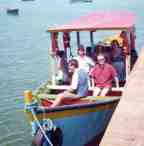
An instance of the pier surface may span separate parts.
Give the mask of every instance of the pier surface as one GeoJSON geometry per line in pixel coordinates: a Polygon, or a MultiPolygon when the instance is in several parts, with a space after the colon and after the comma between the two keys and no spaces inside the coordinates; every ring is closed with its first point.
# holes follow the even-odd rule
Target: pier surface
{"type": "Polygon", "coordinates": [[[118,105],[109,125],[104,136],[100,145],[101,146],[144,146],[144,47],[139,54],[139,57],[135,65],[133,70],[128,78],[128,81],[126,87],[125,87],[123,95],[118,105]]]}

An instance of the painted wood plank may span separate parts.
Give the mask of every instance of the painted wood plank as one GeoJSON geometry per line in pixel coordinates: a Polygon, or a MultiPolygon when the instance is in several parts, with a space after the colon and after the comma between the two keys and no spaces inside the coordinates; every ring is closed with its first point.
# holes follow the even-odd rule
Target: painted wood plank
{"type": "MultiPolygon", "coordinates": [[[[70,86],[68,85],[47,85],[47,88],[53,90],[65,90],[69,89],[70,86]]],[[[114,87],[110,90],[115,91],[123,91],[123,87],[119,87],[119,88],[114,87]]],[[[92,91],[93,89],[93,87],[89,87],[89,90],[92,91]]]]}

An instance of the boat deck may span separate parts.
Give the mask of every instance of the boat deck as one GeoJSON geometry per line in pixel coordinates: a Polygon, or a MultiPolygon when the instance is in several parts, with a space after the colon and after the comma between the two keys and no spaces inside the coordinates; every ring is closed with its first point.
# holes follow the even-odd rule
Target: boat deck
{"type": "Polygon", "coordinates": [[[108,127],[100,145],[101,146],[144,146],[144,48],[140,51],[140,55],[135,65],[133,70],[128,78],[128,81],[126,86],[122,97],[110,123],[108,127]]]}

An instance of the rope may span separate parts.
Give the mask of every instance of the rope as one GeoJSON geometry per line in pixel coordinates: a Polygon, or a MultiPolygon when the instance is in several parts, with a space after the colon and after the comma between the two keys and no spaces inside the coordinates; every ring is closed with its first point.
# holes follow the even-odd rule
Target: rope
{"type": "Polygon", "coordinates": [[[45,138],[49,144],[50,146],[54,146],[50,140],[47,136],[41,125],[38,120],[36,115],[33,109],[31,111],[33,116],[39,127],[45,138]]]}

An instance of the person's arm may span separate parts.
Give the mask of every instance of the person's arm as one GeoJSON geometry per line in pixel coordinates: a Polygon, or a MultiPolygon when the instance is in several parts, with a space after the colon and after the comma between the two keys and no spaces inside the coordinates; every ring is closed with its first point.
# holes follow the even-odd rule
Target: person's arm
{"type": "Polygon", "coordinates": [[[95,66],[95,62],[89,57],[87,57],[87,61],[90,66],[90,67],[94,67],[95,66]]]}
{"type": "Polygon", "coordinates": [[[116,84],[116,88],[119,88],[119,80],[117,76],[115,76],[114,79],[116,84]]]}
{"type": "Polygon", "coordinates": [[[119,83],[118,74],[116,70],[112,65],[111,67],[112,75],[115,81],[116,87],[117,88],[119,88],[119,83]]]}
{"type": "Polygon", "coordinates": [[[95,86],[94,80],[93,76],[91,79],[91,86],[93,90],[95,86]]]}
{"type": "Polygon", "coordinates": [[[92,89],[93,89],[95,85],[94,82],[94,74],[93,76],[94,72],[94,68],[91,68],[89,72],[90,83],[90,87],[92,87],[92,89]]]}

